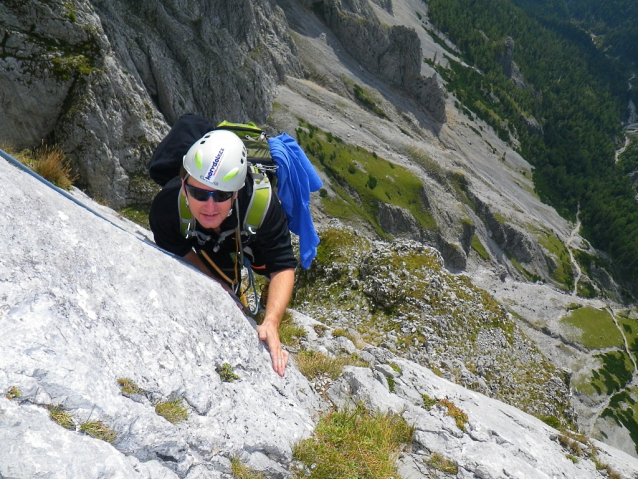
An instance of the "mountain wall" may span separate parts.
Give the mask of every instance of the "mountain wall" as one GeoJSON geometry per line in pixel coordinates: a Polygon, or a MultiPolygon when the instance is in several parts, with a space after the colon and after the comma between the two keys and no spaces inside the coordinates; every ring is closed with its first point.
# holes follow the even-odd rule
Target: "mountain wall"
{"type": "Polygon", "coordinates": [[[299,73],[299,62],[281,10],[266,1],[242,2],[242,15],[237,15],[235,3],[196,1],[185,10],[180,2],[84,1],[4,2],[0,7],[2,54],[0,58],[0,82],[3,104],[0,120],[1,142],[16,149],[31,148],[43,141],[58,143],[72,160],[79,175],[79,186],[117,208],[133,203],[149,203],[154,191],[147,178],[146,167],[154,148],[179,116],[188,112],[197,112],[210,118],[264,121],[273,100],[275,88],[285,75],[299,73]]]}

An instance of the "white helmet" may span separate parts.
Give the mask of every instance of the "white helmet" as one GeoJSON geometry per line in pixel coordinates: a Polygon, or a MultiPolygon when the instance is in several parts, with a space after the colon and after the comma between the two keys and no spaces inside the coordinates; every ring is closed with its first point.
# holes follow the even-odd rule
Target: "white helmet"
{"type": "Polygon", "coordinates": [[[243,187],[247,171],[247,151],[242,141],[235,133],[225,130],[216,130],[208,133],[192,145],[183,159],[183,166],[187,173],[196,180],[212,188],[222,191],[237,191],[243,187]]]}

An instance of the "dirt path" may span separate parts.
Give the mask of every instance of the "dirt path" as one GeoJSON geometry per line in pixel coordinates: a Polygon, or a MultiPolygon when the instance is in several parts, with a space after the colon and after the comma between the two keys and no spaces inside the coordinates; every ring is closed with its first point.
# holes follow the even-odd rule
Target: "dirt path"
{"type": "Polygon", "coordinates": [[[578,289],[578,283],[582,275],[582,272],[578,263],[575,259],[573,253],[572,249],[571,244],[580,230],[581,224],[579,217],[579,210],[576,216],[576,223],[574,227],[571,232],[566,244],[567,249],[570,256],[570,260],[573,266],[576,271],[576,275],[574,279],[574,288],[572,292],[572,296],[576,296],[578,289]]]}

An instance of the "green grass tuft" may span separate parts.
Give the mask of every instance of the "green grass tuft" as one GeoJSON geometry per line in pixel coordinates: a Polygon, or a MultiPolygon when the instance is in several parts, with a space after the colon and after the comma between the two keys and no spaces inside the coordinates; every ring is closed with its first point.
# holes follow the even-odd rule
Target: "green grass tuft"
{"type": "Polygon", "coordinates": [[[182,398],[177,398],[161,402],[160,402],[155,405],[155,410],[158,415],[163,417],[170,422],[174,424],[188,419],[188,413],[187,408],[183,406],[182,398]]]}
{"type": "Polygon", "coordinates": [[[297,366],[300,372],[309,379],[314,379],[325,376],[335,379],[341,375],[344,367],[348,365],[357,366],[368,366],[368,364],[354,356],[345,356],[329,357],[317,351],[303,351],[296,355],[296,360],[297,366]]]}
{"type": "Polygon", "coordinates": [[[11,400],[21,398],[22,394],[21,390],[15,386],[11,386],[5,395],[6,398],[11,400]]]}
{"type": "Polygon", "coordinates": [[[66,429],[73,430],[75,429],[75,423],[67,411],[64,410],[63,406],[59,405],[50,405],[48,406],[50,418],[57,423],[66,429]]]}
{"type": "Polygon", "coordinates": [[[241,378],[233,372],[232,366],[228,363],[224,363],[216,369],[219,375],[220,375],[220,379],[224,382],[233,382],[241,378]]]}
{"type": "Polygon", "coordinates": [[[118,378],[117,382],[118,382],[121,391],[124,396],[129,397],[135,394],[145,394],[145,391],[138,386],[133,380],[126,378],[118,378]]]}
{"type": "Polygon", "coordinates": [[[91,422],[85,422],[80,425],[80,431],[94,438],[102,440],[109,443],[113,443],[117,437],[116,433],[113,431],[105,424],[101,421],[93,421],[91,422]]]}
{"type": "Polygon", "coordinates": [[[336,478],[381,478],[398,477],[395,465],[395,459],[402,448],[411,442],[414,430],[401,416],[370,412],[360,404],[356,408],[334,411],[321,418],[315,429],[314,437],[297,443],[293,448],[293,458],[306,466],[299,477],[307,477],[311,479],[336,478]]]}
{"type": "Polygon", "coordinates": [[[255,472],[248,467],[242,464],[239,457],[233,457],[230,459],[231,463],[231,471],[234,479],[267,479],[264,474],[255,472]]]}

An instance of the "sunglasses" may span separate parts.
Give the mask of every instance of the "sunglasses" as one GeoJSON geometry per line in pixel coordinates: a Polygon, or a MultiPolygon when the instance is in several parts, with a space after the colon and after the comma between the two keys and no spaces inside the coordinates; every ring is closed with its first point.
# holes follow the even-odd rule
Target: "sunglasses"
{"type": "Polygon", "coordinates": [[[184,186],[187,193],[191,198],[197,201],[204,202],[208,200],[208,198],[212,198],[214,202],[224,202],[232,198],[235,192],[219,191],[220,190],[212,191],[203,189],[195,187],[184,182],[184,186]]]}

